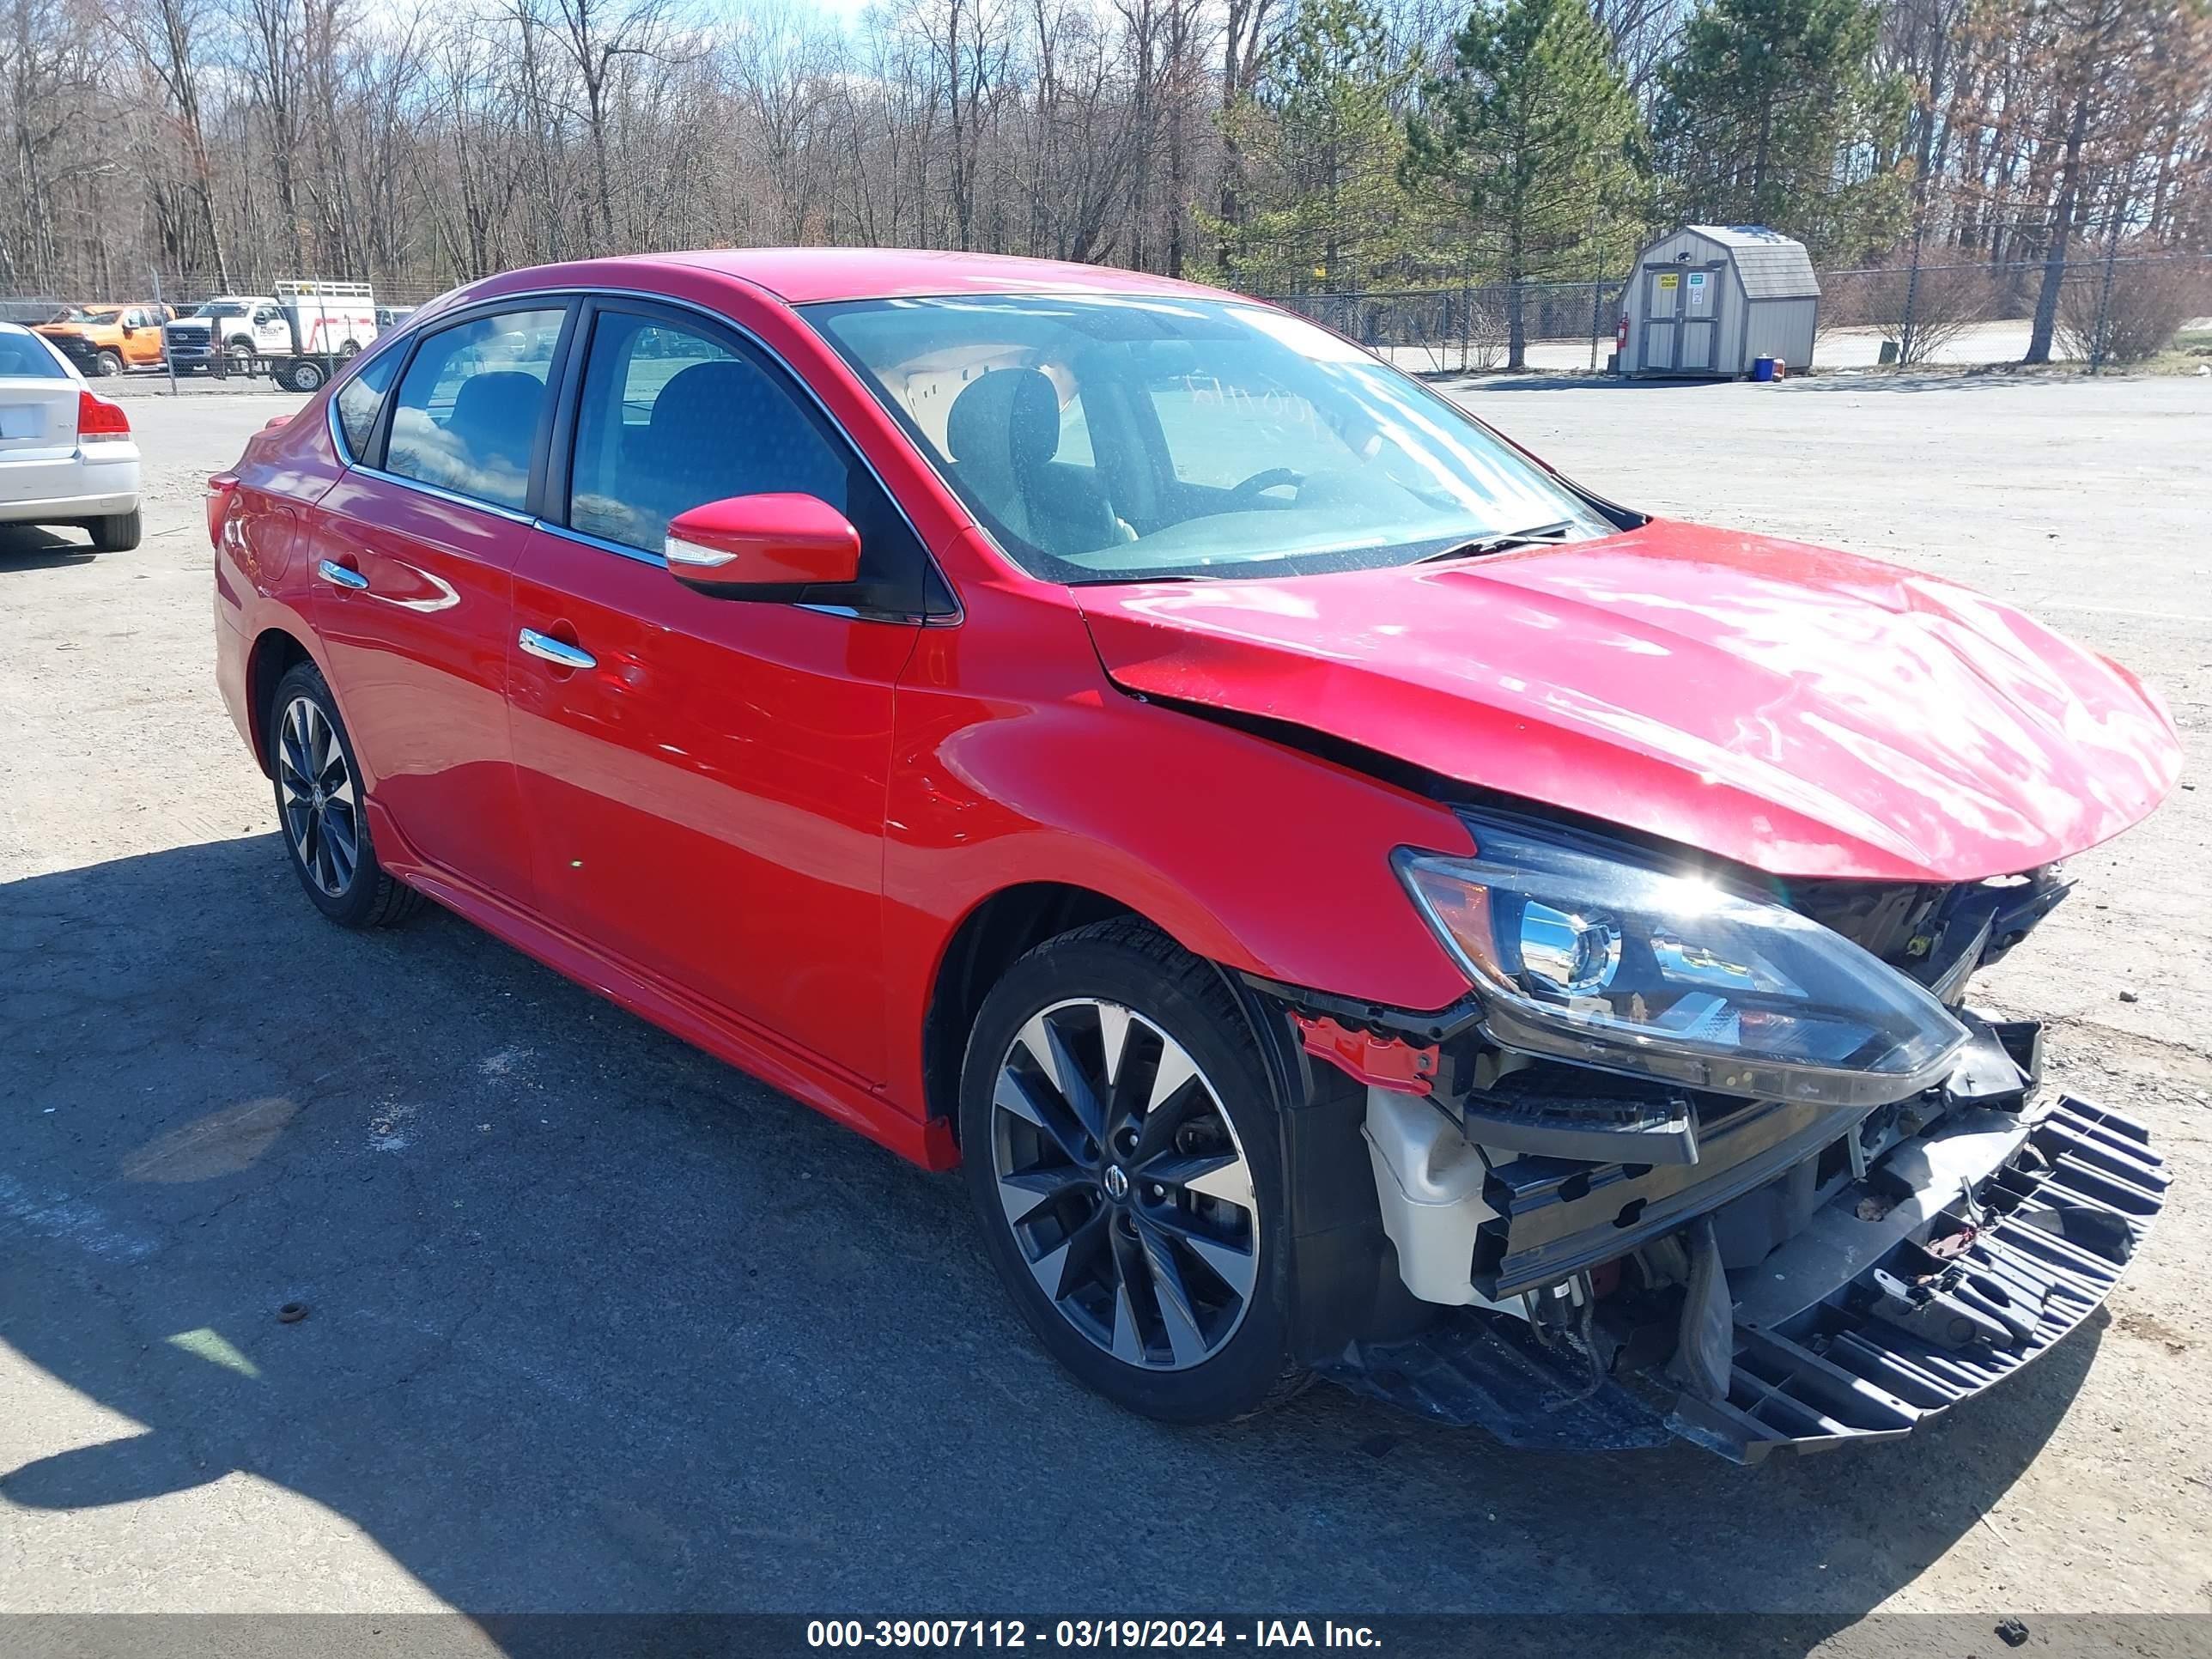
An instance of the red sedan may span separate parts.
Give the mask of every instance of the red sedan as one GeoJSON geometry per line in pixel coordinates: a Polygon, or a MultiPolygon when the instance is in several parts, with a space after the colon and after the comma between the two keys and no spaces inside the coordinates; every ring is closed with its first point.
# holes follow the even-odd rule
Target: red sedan
{"type": "Polygon", "coordinates": [[[399,921],[426,895],[557,969],[933,1170],[963,1164],[990,1256],[1037,1337],[1084,1382],[1143,1413],[1187,1422],[1243,1413],[1316,1374],[1523,1445],[1638,1445],[1680,1434],[1732,1456],[1905,1431],[2035,1357],[2102,1299],[2162,1202],[2166,1176],[2140,1124],[2040,1085],[2037,1028],[1976,1012],[1968,983],[2065,895],[2058,862],[2140,820],[2173,783],[2179,750],[2166,711],[2129,672],[1971,591],[1845,554],[1656,520],[1568,481],[1452,404],[1325,331],[1268,306],[1142,274],[941,253],[757,251],[605,260],[506,274],[427,307],[212,483],[219,684],[273,796],[307,897],[345,927],[399,921]]]}

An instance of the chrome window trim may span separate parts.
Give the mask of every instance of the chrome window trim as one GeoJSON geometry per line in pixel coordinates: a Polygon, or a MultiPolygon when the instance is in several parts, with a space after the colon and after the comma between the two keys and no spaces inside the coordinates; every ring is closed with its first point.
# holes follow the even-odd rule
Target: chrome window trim
{"type": "MultiPolygon", "coordinates": [[[[539,532],[665,571],[669,568],[665,556],[541,519],[534,520],[532,527],[539,532]]],[[[853,606],[832,604],[792,603],[786,607],[848,620],[878,622],[900,625],[945,626],[951,619],[928,617],[910,614],[864,613],[853,606]]]]}
{"type": "Polygon", "coordinates": [[[666,569],[666,561],[661,555],[622,544],[538,517],[532,521],[535,529],[596,550],[611,553],[650,566],[666,569]]]}
{"type": "MultiPolygon", "coordinates": [[[[387,333],[381,332],[370,349],[358,354],[331,382],[325,403],[325,421],[339,459],[345,465],[371,471],[351,451],[338,417],[337,404],[340,394],[374,362],[387,352],[397,352],[404,362],[406,348],[401,329],[395,329],[387,333]]],[[[393,387],[388,387],[384,396],[388,396],[397,385],[396,377],[393,387]]],[[[378,420],[381,420],[382,406],[380,401],[378,420]]]]}
{"type": "MultiPolygon", "coordinates": [[[[515,301],[538,299],[609,298],[630,300],[690,313],[730,331],[779,368],[805,394],[826,423],[867,472],[908,531],[953,605],[949,613],[920,618],[925,626],[955,627],[964,620],[964,608],[957,592],[896,492],[889,485],[874,462],[808,380],[784,354],[742,323],[703,304],[652,290],[606,285],[569,285],[488,296],[452,313],[458,318],[481,307],[506,307],[515,301]]],[[[643,550],[619,546],[599,538],[540,520],[538,526],[577,537],[586,544],[636,556],[643,550]]],[[[650,562],[665,565],[657,556],[645,555],[650,562]]],[[[578,380],[578,403],[581,402],[581,376],[578,380]]],[[[835,614],[849,607],[828,607],[835,614]]],[[[826,608],[809,605],[798,608],[820,611],[826,608]]],[[[442,313],[436,321],[447,320],[442,313]]]]}
{"type": "MultiPolygon", "coordinates": [[[[429,317],[423,333],[466,321],[479,310],[488,314],[530,301],[607,297],[632,300],[688,312],[729,331],[775,364],[802,390],[823,418],[867,472],[904,525],[953,605],[949,613],[881,618],[933,628],[955,627],[964,622],[964,605],[902,501],[866,453],[789,358],[740,322],[698,302],[641,289],[606,286],[568,285],[489,296],[429,317]]],[[[337,418],[335,391],[326,400],[326,422],[340,459],[350,470],[378,480],[562,537],[589,547],[665,569],[665,559],[658,554],[623,544],[524,512],[474,498],[358,461],[347,447],[337,418]]],[[[854,607],[801,604],[793,608],[861,620],[854,607]]],[[[419,312],[392,334],[395,343],[413,331],[422,314],[419,312]]],[[[362,365],[380,353],[363,353],[362,365]]]]}
{"type": "Polygon", "coordinates": [[[420,480],[404,477],[358,462],[349,463],[350,470],[370,478],[404,488],[448,503],[492,514],[511,523],[529,527],[538,522],[528,512],[476,498],[420,480]]]}

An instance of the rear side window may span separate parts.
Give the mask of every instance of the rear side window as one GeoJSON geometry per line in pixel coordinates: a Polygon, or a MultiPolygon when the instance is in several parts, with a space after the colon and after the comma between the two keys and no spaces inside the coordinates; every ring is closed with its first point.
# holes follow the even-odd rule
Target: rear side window
{"type": "Polygon", "coordinates": [[[42,343],[27,334],[11,331],[0,334],[0,378],[67,379],[66,372],[56,357],[42,343]]]}
{"type": "Polygon", "coordinates": [[[501,507],[520,509],[526,502],[532,450],[548,404],[547,382],[565,311],[556,307],[492,314],[453,325],[423,337],[397,388],[384,470],[501,507]]]}
{"type": "Polygon", "coordinates": [[[356,459],[367,455],[376,418],[404,354],[404,350],[390,350],[375,356],[343,386],[336,395],[337,416],[349,455],[356,459]]]}

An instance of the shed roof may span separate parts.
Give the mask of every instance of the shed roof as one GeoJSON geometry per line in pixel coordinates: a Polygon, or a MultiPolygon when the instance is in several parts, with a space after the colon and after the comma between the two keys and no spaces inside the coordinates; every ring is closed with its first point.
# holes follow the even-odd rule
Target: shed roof
{"type": "Polygon", "coordinates": [[[1749,300],[1817,297],[1821,289],[1803,243],[1761,225],[1723,226],[1691,225],[1690,231],[1729,248],[1749,300]]]}

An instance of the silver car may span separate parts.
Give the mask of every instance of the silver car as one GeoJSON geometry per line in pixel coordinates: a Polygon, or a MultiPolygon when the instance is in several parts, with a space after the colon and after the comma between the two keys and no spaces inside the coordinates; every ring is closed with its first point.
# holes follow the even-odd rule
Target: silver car
{"type": "Polygon", "coordinates": [[[90,391],[76,369],[42,337],[18,325],[0,322],[0,524],[69,525],[85,530],[97,551],[113,552],[134,549],[141,540],[140,457],[125,409],[90,391]]]}

